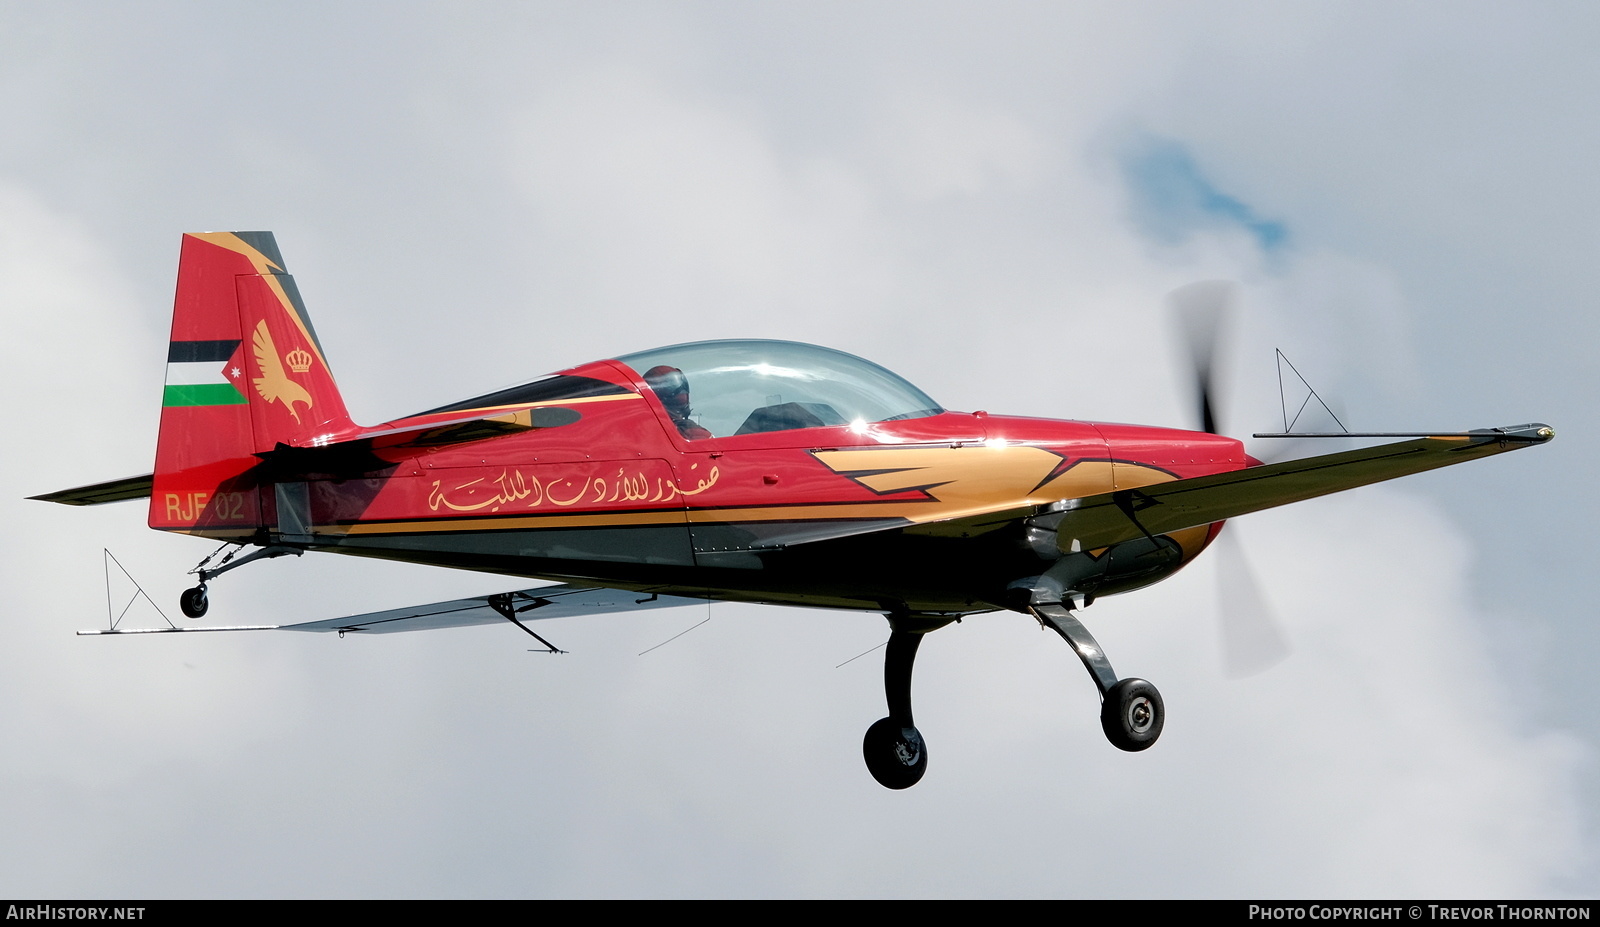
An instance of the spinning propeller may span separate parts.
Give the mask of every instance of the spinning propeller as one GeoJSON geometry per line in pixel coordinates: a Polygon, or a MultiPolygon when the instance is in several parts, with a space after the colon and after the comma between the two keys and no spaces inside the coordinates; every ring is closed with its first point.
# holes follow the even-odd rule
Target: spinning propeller
{"type": "MultiPolygon", "coordinates": [[[[1216,539],[1219,592],[1218,610],[1225,673],[1232,678],[1251,676],[1271,668],[1289,655],[1291,648],[1268,606],[1238,538],[1237,526],[1227,526],[1216,539]]],[[[1169,293],[1168,301],[1189,354],[1201,428],[1208,433],[1222,434],[1217,422],[1218,393],[1217,378],[1219,346],[1236,309],[1239,286],[1231,281],[1212,280],[1191,284],[1169,293]]]]}

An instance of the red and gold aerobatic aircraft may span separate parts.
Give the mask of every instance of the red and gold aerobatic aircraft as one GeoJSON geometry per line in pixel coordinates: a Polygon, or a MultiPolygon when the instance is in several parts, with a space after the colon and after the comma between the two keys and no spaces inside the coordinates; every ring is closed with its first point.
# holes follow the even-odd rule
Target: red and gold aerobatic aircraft
{"type": "Polygon", "coordinates": [[[719,600],[849,609],[888,615],[885,681],[889,715],[868,728],[863,751],[872,776],[889,788],[906,788],[922,778],[928,752],[913,722],[910,692],[913,661],[922,635],[967,615],[1007,609],[1028,614],[1069,641],[1101,692],[1104,733],[1121,750],[1145,750],[1163,731],[1163,701],[1150,682],[1118,676],[1075,612],[1101,595],[1130,591],[1168,578],[1208,546],[1226,518],[1548,441],[1553,431],[1541,423],[1412,439],[1267,466],[1247,455],[1238,440],[1206,432],[952,412],[889,370],[832,349],[779,341],[713,341],[678,345],[583,364],[532,382],[369,428],[352,423],[303,303],[270,232],[194,233],[183,238],[154,474],[33,497],[77,506],[148,497],[151,528],[224,541],[179,603],[190,619],[207,612],[208,584],[223,572],[259,558],[324,551],[559,581],[557,585],[357,616],[267,627],[366,634],[509,621],[538,638],[526,621],[719,600]]]}

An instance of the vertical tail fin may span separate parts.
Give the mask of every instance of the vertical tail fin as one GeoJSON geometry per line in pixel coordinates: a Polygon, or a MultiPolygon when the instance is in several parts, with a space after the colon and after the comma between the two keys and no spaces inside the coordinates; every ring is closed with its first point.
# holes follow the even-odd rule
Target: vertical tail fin
{"type": "Polygon", "coordinates": [[[252,474],[260,460],[255,455],[280,445],[303,446],[326,443],[354,430],[303,303],[270,232],[189,233],[183,237],[149,520],[151,527],[177,531],[204,529],[206,534],[251,534],[262,525],[262,502],[252,474]]]}

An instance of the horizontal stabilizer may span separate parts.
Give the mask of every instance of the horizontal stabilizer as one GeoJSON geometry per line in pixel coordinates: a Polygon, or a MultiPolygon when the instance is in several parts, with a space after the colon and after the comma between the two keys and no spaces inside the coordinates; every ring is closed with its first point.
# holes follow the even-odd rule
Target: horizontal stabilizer
{"type": "MultiPolygon", "coordinates": [[[[577,418],[570,410],[534,408],[486,416],[474,416],[368,431],[356,439],[307,448],[289,447],[261,453],[259,457],[288,458],[291,469],[312,472],[371,469],[373,459],[366,453],[377,442],[388,448],[434,447],[566,424],[577,418]]],[[[33,500],[85,506],[147,498],[152,494],[153,474],[145,474],[28,497],[33,500]]]]}
{"type": "Polygon", "coordinates": [[[140,475],[29,497],[33,500],[56,502],[69,505],[84,506],[146,498],[151,495],[153,474],[140,475]]]}
{"type": "Polygon", "coordinates": [[[378,633],[439,629],[506,622],[507,618],[490,603],[505,596],[519,620],[575,617],[702,604],[706,599],[651,594],[646,592],[566,585],[552,585],[493,596],[482,596],[318,621],[282,626],[284,630],[315,631],[354,631],[378,633]]]}

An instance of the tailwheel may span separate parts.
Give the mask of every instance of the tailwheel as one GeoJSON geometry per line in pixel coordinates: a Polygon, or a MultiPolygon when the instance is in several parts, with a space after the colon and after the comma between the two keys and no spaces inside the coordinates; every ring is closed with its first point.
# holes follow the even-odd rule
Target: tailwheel
{"type": "Polygon", "coordinates": [[[197,619],[205,615],[208,609],[207,583],[224,573],[259,559],[279,557],[288,554],[299,556],[304,552],[300,548],[281,545],[270,545],[241,557],[236,556],[244,549],[243,544],[232,549],[213,567],[212,563],[231,543],[225,543],[199,563],[190,573],[197,576],[199,581],[196,587],[185,590],[180,596],[180,609],[187,618],[197,619]]]}
{"type": "Polygon", "coordinates": [[[1101,718],[1102,727],[1109,741],[1120,750],[1135,752],[1147,749],[1158,739],[1164,725],[1164,707],[1160,694],[1154,686],[1145,680],[1131,677],[1119,681],[1106,692],[1102,703],[1101,718]]]}
{"type": "Polygon", "coordinates": [[[864,758],[870,773],[877,782],[886,788],[900,790],[916,784],[925,773],[927,764],[927,749],[920,732],[913,726],[902,726],[899,721],[886,717],[876,722],[867,730],[863,745],[864,758]]]}
{"type": "Polygon", "coordinates": [[[192,619],[197,619],[205,615],[208,609],[208,602],[206,586],[202,584],[186,590],[180,596],[180,608],[184,615],[192,619]]]}

